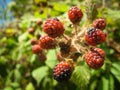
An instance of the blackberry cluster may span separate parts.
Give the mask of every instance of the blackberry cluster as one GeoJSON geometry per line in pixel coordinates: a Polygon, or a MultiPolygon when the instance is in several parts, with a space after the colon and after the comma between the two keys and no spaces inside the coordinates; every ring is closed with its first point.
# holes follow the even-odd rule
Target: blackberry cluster
{"type": "MultiPolygon", "coordinates": [[[[41,62],[45,62],[47,58],[46,57],[46,52],[50,49],[54,49],[58,46],[59,50],[56,55],[59,62],[54,68],[53,71],[53,78],[59,82],[68,81],[70,78],[72,74],[74,67],[77,65],[79,57],[85,55],[84,59],[88,66],[94,69],[99,69],[104,63],[105,56],[105,52],[102,49],[93,47],[94,46],[96,46],[106,41],[106,35],[103,31],[103,28],[104,30],[106,26],[106,22],[104,18],[103,20],[102,18],[94,20],[91,28],[87,30],[85,30],[86,26],[82,27],[80,27],[78,26],[83,16],[83,14],[82,10],[75,6],[74,6],[68,10],[68,18],[71,23],[75,26],[79,27],[77,32],[76,27],[73,27],[75,31],[72,32],[71,35],[66,35],[64,25],[59,19],[55,18],[48,19],[43,23],[41,18],[40,20],[36,21],[36,25],[35,28],[31,28],[27,31],[31,34],[34,35],[36,31],[35,30],[37,27],[42,25],[43,24],[43,30],[45,34],[46,35],[41,36],[40,34],[37,34],[37,39],[31,39],[32,51],[32,52],[38,56],[38,58],[41,62]],[[90,48],[88,47],[92,47],[92,49],[90,48]],[[83,39],[84,37],[84,41],[83,39]]],[[[88,27],[90,27],[89,25],[88,27]]]]}

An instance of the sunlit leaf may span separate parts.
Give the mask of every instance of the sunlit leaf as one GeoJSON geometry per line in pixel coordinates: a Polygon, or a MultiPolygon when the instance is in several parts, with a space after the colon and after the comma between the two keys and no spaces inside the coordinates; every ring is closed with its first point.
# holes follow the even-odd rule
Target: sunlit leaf
{"type": "Polygon", "coordinates": [[[120,66],[120,63],[113,63],[111,68],[111,72],[118,81],[120,82],[120,68],[119,70],[120,66]]]}
{"type": "Polygon", "coordinates": [[[28,84],[25,89],[26,90],[35,90],[35,89],[32,83],[31,82],[29,83],[28,84]]]}
{"type": "Polygon", "coordinates": [[[46,66],[42,66],[44,67],[40,67],[34,70],[33,69],[32,75],[33,77],[37,82],[38,85],[44,77],[45,78],[48,73],[48,69],[50,69],[46,66]]]}
{"type": "Polygon", "coordinates": [[[49,52],[48,50],[46,63],[50,68],[52,68],[56,65],[58,61],[56,57],[56,53],[55,50],[50,50],[49,52]]]}
{"type": "Polygon", "coordinates": [[[71,79],[72,83],[73,82],[79,87],[82,89],[86,89],[87,87],[87,83],[88,85],[90,77],[90,73],[88,69],[89,68],[87,68],[84,66],[79,66],[75,67],[75,71],[74,69],[71,79]]]}

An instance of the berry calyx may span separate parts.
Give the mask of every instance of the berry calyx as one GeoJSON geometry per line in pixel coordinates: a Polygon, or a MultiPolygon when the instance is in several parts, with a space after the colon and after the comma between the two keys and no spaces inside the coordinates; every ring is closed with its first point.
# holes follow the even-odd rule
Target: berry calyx
{"type": "Polygon", "coordinates": [[[102,49],[98,48],[97,48],[90,50],[85,56],[85,60],[89,67],[93,68],[94,69],[99,69],[101,66],[102,68],[102,66],[104,63],[105,53],[102,49]]]}
{"type": "Polygon", "coordinates": [[[39,45],[35,44],[37,45],[33,45],[32,48],[32,52],[35,54],[37,54],[42,52],[42,49],[39,45]]]}
{"type": "Polygon", "coordinates": [[[73,24],[78,23],[80,22],[82,17],[83,17],[83,13],[82,12],[80,8],[79,10],[79,8],[75,6],[71,8],[70,9],[68,12],[68,17],[73,24]]]}
{"type": "Polygon", "coordinates": [[[55,66],[55,67],[53,71],[53,75],[54,79],[58,81],[58,82],[67,81],[70,79],[72,72],[72,68],[70,63],[63,61],[59,63],[55,66]]]}
{"type": "Polygon", "coordinates": [[[57,19],[48,19],[44,24],[44,32],[48,34],[48,36],[53,37],[51,38],[61,37],[59,36],[63,35],[64,31],[64,28],[62,23],[57,19]]]}
{"type": "Polygon", "coordinates": [[[101,18],[94,20],[93,23],[93,27],[99,29],[103,30],[103,28],[104,30],[106,26],[106,22],[105,19],[101,18]]]}
{"type": "Polygon", "coordinates": [[[86,42],[90,45],[95,46],[101,43],[105,42],[106,38],[106,35],[102,30],[93,28],[91,29],[86,33],[85,38],[86,42]]]}
{"type": "Polygon", "coordinates": [[[39,41],[39,45],[44,49],[54,49],[56,46],[56,40],[55,39],[50,37],[46,35],[42,37],[40,37],[39,41]]]}

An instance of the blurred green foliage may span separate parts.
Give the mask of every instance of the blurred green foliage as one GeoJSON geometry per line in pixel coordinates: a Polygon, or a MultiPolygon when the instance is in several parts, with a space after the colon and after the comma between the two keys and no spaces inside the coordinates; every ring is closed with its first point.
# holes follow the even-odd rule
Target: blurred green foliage
{"type": "Polygon", "coordinates": [[[120,4],[119,0],[90,0],[91,2],[92,3],[87,3],[89,0],[35,0],[13,0],[9,3],[8,8],[9,9],[14,17],[13,21],[6,24],[6,27],[0,29],[0,90],[120,90],[120,68],[120,39],[119,41],[120,35],[120,4]],[[91,21],[92,21],[96,18],[97,18],[101,17],[106,18],[107,24],[105,31],[108,35],[106,43],[97,46],[105,50],[106,54],[105,64],[104,65],[101,69],[97,70],[93,70],[88,67],[80,58],[80,61],[78,65],[75,69],[71,78],[69,82],[65,83],[59,83],[54,80],[52,76],[52,70],[54,66],[58,63],[58,60],[56,60],[56,51],[59,49],[53,50],[49,50],[47,53],[47,61],[45,61],[45,63],[40,62],[38,57],[32,53],[31,48],[30,39],[33,38],[37,38],[38,33],[39,34],[44,34],[43,32],[42,25],[38,27],[36,27],[36,30],[34,35],[29,34],[27,29],[30,27],[34,26],[36,21],[40,19],[45,20],[48,18],[51,18],[56,17],[60,19],[64,25],[66,29],[65,33],[68,34],[71,32],[71,28],[69,27],[70,23],[67,17],[67,12],[71,6],[77,6],[82,9],[83,13],[84,13],[84,17],[81,22],[80,24],[82,27],[85,23],[86,18],[90,20],[91,21]],[[85,15],[89,16],[85,17],[85,15]]]}

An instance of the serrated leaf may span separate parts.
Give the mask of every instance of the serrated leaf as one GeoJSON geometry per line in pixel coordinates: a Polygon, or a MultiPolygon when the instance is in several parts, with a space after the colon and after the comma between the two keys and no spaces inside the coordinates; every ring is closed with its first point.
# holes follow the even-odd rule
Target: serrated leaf
{"type": "Polygon", "coordinates": [[[74,71],[71,78],[71,81],[76,84],[79,88],[84,89],[88,88],[87,87],[88,82],[89,84],[90,74],[90,73],[88,69],[84,66],[77,66],[74,71]]]}
{"type": "Polygon", "coordinates": [[[46,77],[48,73],[48,69],[50,69],[46,66],[42,66],[44,67],[40,67],[34,70],[32,73],[33,78],[37,81],[37,85],[38,84],[40,83],[42,79],[46,77]]]}
{"type": "Polygon", "coordinates": [[[32,83],[31,82],[26,86],[25,90],[35,90],[35,89],[32,83]]]}
{"type": "Polygon", "coordinates": [[[56,58],[56,54],[55,50],[49,50],[48,55],[47,53],[47,57],[46,64],[51,68],[52,68],[57,64],[58,60],[56,58]]]}

